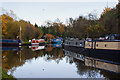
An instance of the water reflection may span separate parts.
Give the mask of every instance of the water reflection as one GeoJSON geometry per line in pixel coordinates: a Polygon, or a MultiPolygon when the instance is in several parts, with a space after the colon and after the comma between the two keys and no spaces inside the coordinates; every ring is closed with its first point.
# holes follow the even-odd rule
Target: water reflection
{"type": "MultiPolygon", "coordinates": [[[[88,71],[87,70],[89,70],[89,77],[94,77],[98,75],[96,75],[97,73],[95,72],[100,72],[101,75],[102,73],[104,77],[108,78],[112,78],[119,79],[120,73],[120,63],[118,62],[114,62],[106,60],[105,61],[103,57],[103,59],[98,59],[86,56],[82,55],[84,54],[79,54],[66,50],[64,50],[65,54],[65,55],[70,56],[74,58],[73,61],[74,59],[77,63],[76,62],[77,68],[78,69],[80,70],[76,71],[81,75],[85,73],[85,75],[88,71]],[[81,64],[81,60],[82,62],[84,64],[81,64]],[[86,69],[85,68],[86,66],[86,69]]],[[[116,61],[118,61],[117,59],[116,61]]]]}
{"type": "Polygon", "coordinates": [[[60,47],[62,47],[62,43],[58,43],[57,44],[53,44],[51,45],[55,48],[60,47]]]}
{"type": "Polygon", "coordinates": [[[45,46],[30,46],[28,47],[32,49],[32,51],[41,50],[45,48],[45,46]]]}
{"type": "Polygon", "coordinates": [[[16,51],[20,51],[21,50],[21,46],[15,47],[6,46],[2,46],[1,48],[0,46],[0,50],[5,50],[3,51],[9,50],[16,51]]]}
{"type": "MultiPolygon", "coordinates": [[[[111,78],[111,75],[113,75],[113,77],[118,78],[118,73],[120,72],[120,68],[119,64],[114,64],[103,61],[101,61],[97,59],[90,57],[84,56],[84,55],[69,51],[64,49],[63,50],[61,46],[54,47],[56,46],[49,44],[48,45],[40,46],[35,46],[21,47],[21,49],[19,50],[3,50],[2,53],[2,65],[5,70],[10,74],[17,78],[111,78]],[[107,74],[110,73],[109,75],[107,74]],[[111,72],[108,72],[109,71],[111,72]]],[[[57,43],[56,45],[58,45],[57,43]]]]}

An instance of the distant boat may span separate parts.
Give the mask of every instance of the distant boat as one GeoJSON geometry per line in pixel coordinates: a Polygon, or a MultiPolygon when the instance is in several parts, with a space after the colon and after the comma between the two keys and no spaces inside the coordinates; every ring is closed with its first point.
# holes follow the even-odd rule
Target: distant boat
{"type": "Polygon", "coordinates": [[[43,39],[32,39],[32,43],[30,44],[33,46],[41,44],[39,43],[44,43],[46,41],[43,39]]]}
{"type": "Polygon", "coordinates": [[[54,38],[56,39],[52,39],[51,42],[54,43],[62,43],[63,42],[63,38],[54,38]]]}
{"type": "Polygon", "coordinates": [[[2,43],[2,46],[19,46],[21,44],[21,40],[8,39],[0,39],[0,43],[2,43]]]}
{"type": "Polygon", "coordinates": [[[84,47],[84,40],[81,40],[72,38],[70,39],[65,39],[64,42],[64,46],[77,47],[85,48],[84,47]]]}

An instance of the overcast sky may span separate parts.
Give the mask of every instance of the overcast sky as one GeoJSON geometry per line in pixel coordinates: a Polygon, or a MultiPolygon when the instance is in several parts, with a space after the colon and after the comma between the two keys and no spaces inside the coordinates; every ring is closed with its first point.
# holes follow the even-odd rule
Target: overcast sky
{"type": "MultiPolygon", "coordinates": [[[[13,10],[16,15],[21,19],[23,19],[27,21],[29,21],[33,24],[35,24],[35,21],[39,26],[43,24],[45,24],[43,23],[47,20],[51,20],[52,22],[56,20],[55,19],[59,18],[61,22],[65,23],[67,21],[65,20],[71,17],[74,18],[74,19],[79,17],[80,16],[85,16],[91,12],[92,12],[96,11],[98,16],[100,16],[100,15],[103,11],[107,5],[107,0],[69,0],[70,1],[68,2],[64,2],[64,1],[68,1],[68,0],[49,0],[50,1],[54,1],[52,2],[35,2],[38,1],[48,1],[48,0],[2,0],[5,2],[2,2],[2,8],[6,9],[8,11],[13,10]],[[76,1],[85,1],[83,2],[75,2],[76,1]],[[63,2],[53,2],[55,1],[61,1],[63,2]],[[35,1],[31,3],[30,1],[35,1]],[[24,2],[24,1],[28,1],[29,2],[24,2]],[[74,2],[70,2],[71,1],[75,1],[74,2]],[[10,2],[10,1],[14,1],[12,2],[10,2]],[[20,1],[22,2],[17,2],[20,1]],[[8,1],[9,1],[8,3],[7,1],[8,1]],[[93,2],[90,2],[91,1],[93,2]],[[99,2],[100,1],[102,2],[99,2]]],[[[116,1],[118,0],[108,0],[108,6],[112,8],[115,7],[118,2],[116,1]],[[111,1],[113,2],[110,2],[111,1]]]]}
{"type": "Polygon", "coordinates": [[[114,2],[118,2],[118,0],[2,0],[2,2],[107,2],[105,1],[114,2]]]}

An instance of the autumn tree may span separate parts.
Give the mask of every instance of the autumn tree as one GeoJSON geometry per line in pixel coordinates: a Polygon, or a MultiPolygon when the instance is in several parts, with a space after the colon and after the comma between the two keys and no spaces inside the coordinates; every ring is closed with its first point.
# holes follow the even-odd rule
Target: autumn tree
{"type": "Polygon", "coordinates": [[[11,17],[6,15],[7,14],[4,14],[0,16],[0,18],[2,22],[1,25],[2,23],[2,33],[3,39],[7,33],[8,35],[7,28],[7,24],[9,21],[13,21],[13,17],[12,19],[11,17]]]}
{"type": "Polygon", "coordinates": [[[41,28],[35,28],[34,37],[34,38],[39,39],[43,36],[43,30],[42,32],[41,28]]]}
{"type": "Polygon", "coordinates": [[[31,24],[27,24],[25,27],[25,31],[23,36],[25,39],[24,38],[25,42],[27,39],[27,41],[34,38],[34,32],[35,34],[34,26],[33,28],[31,24]]]}
{"type": "Polygon", "coordinates": [[[106,36],[108,34],[118,34],[118,19],[117,21],[119,13],[118,15],[117,13],[117,9],[114,8],[112,9],[108,10],[110,9],[104,10],[104,11],[99,20],[100,20],[101,23],[104,27],[105,25],[105,29],[107,30],[106,36]]]}
{"type": "Polygon", "coordinates": [[[33,26],[29,21],[21,20],[18,21],[13,19],[13,18],[5,14],[4,14],[0,16],[1,20],[2,28],[2,33],[3,39],[17,39],[17,36],[21,37],[20,36],[20,25],[22,29],[21,31],[21,35],[22,41],[28,41],[30,39],[37,38],[41,38],[43,34],[42,30],[40,28],[36,27],[33,26]]]}
{"type": "Polygon", "coordinates": [[[16,38],[19,34],[19,26],[20,26],[18,21],[13,21],[15,22],[11,21],[7,23],[7,33],[9,34],[5,35],[6,40],[7,39],[16,39],[16,38]]]}
{"type": "Polygon", "coordinates": [[[60,34],[61,34],[62,36],[65,31],[64,27],[66,26],[64,24],[60,24],[59,29],[60,34]]]}

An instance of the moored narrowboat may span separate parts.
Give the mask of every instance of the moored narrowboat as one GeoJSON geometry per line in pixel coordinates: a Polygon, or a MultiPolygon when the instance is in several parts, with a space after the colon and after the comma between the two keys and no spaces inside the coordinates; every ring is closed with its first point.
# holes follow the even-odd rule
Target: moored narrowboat
{"type": "Polygon", "coordinates": [[[39,46],[39,44],[41,44],[45,43],[45,40],[43,39],[32,39],[32,41],[31,45],[34,46],[39,46]]]}
{"type": "MultiPolygon", "coordinates": [[[[85,49],[93,53],[93,52],[96,53],[94,52],[101,53],[110,53],[108,54],[113,53],[119,53],[120,55],[120,40],[116,40],[115,37],[114,35],[114,37],[108,36],[106,36],[104,40],[86,40],[85,43],[85,49]]],[[[113,36],[113,35],[112,34],[112,36],[113,36]]]]}
{"type": "Polygon", "coordinates": [[[17,40],[9,39],[0,39],[0,43],[2,43],[2,46],[19,46],[21,44],[21,40],[17,40]]]}
{"type": "Polygon", "coordinates": [[[84,40],[81,40],[72,38],[70,39],[66,39],[64,42],[64,46],[79,47],[84,48],[84,40]]]}
{"type": "Polygon", "coordinates": [[[51,42],[54,43],[62,43],[63,42],[63,38],[54,38],[56,39],[51,39],[51,42]]]}

